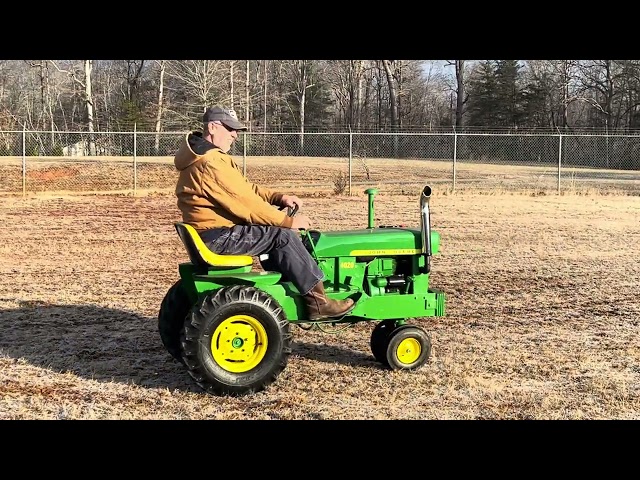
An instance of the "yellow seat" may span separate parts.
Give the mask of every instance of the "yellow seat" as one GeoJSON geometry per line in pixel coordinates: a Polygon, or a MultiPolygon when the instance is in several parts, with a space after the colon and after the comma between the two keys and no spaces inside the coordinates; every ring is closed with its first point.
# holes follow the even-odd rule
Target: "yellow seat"
{"type": "Polygon", "coordinates": [[[240,267],[252,265],[253,261],[252,256],[242,255],[222,255],[212,252],[204,243],[197,232],[191,225],[177,221],[174,226],[186,249],[190,259],[194,265],[213,267],[240,267]]]}

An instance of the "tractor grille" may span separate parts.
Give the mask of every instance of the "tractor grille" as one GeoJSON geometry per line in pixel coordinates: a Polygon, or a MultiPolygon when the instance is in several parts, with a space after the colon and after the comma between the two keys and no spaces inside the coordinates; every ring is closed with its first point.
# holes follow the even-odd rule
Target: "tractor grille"
{"type": "Polygon", "coordinates": [[[445,316],[445,294],[443,291],[435,289],[430,290],[436,294],[436,307],[435,316],[445,316]]]}

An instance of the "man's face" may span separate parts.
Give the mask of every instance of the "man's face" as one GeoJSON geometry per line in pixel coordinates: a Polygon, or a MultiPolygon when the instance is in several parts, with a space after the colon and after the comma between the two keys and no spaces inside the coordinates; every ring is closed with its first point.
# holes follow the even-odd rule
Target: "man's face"
{"type": "Polygon", "coordinates": [[[231,146],[238,136],[237,131],[228,127],[219,121],[209,122],[209,131],[212,137],[212,143],[226,153],[230,150],[231,146]]]}

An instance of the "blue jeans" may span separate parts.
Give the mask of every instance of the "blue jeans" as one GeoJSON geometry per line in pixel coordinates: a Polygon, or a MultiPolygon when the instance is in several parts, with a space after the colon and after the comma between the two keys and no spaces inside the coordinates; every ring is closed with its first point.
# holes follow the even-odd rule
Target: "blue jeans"
{"type": "Polygon", "coordinates": [[[323,280],[324,276],[316,262],[303,244],[298,232],[291,229],[272,226],[254,225],[237,225],[230,228],[215,228],[201,232],[200,236],[209,249],[215,253],[225,255],[242,255],[259,256],[263,254],[269,254],[269,259],[261,263],[265,270],[274,270],[282,273],[283,279],[291,281],[301,294],[307,294],[318,282],[323,280]]]}

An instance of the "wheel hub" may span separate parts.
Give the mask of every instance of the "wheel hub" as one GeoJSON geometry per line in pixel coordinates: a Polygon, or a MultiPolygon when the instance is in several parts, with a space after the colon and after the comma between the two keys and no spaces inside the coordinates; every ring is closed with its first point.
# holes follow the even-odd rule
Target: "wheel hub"
{"type": "Polygon", "coordinates": [[[225,370],[236,373],[246,372],[257,366],[263,359],[267,350],[267,334],[265,328],[256,318],[246,315],[235,315],[224,320],[214,331],[211,341],[211,350],[214,360],[225,370]]]}
{"type": "Polygon", "coordinates": [[[417,339],[413,338],[406,338],[400,342],[397,348],[397,357],[400,362],[408,365],[413,363],[420,357],[421,351],[421,347],[420,343],[417,339]]]}

